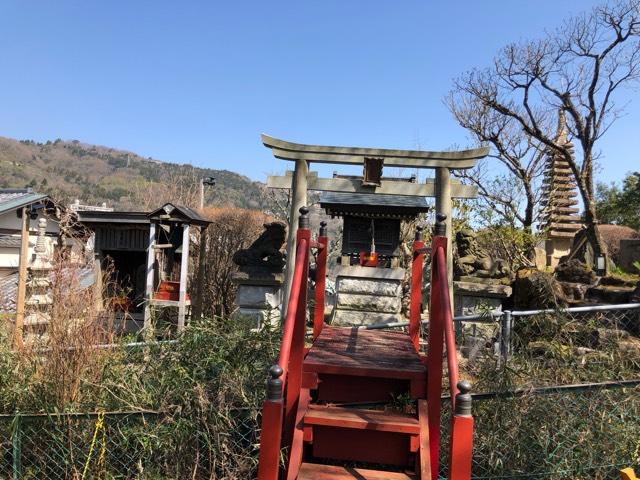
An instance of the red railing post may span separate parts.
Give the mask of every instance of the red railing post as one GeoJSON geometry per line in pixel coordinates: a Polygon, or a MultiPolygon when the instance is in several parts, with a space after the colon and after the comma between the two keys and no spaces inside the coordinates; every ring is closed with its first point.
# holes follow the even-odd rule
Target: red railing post
{"type": "Polygon", "coordinates": [[[300,207],[299,227],[297,233],[297,249],[305,249],[302,260],[302,272],[298,283],[292,283],[292,293],[294,288],[298,291],[298,296],[290,295],[290,299],[298,300],[295,310],[295,319],[288,366],[288,376],[285,380],[286,386],[285,424],[284,437],[284,447],[290,448],[294,432],[302,379],[302,366],[304,358],[304,347],[306,324],[308,275],[309,265],[309,254],[311,233],[309,227],[309,209],[305,207],[300,207]]]}
{"type": "Polygon", "coordinates": [[[424,249],[425,245],[423,240],[422,227],[418,226],[416,229],[415,239],[413,245],[413,251],[410,300],[410,320],[409,331],[410,337],[416,351],[419,352],[420,329],[421,325],[422,295],[423,273],[424,249]]]}
{"type": "Polygon", "coordinates": [[[473,430],[473,418],[471,412],[472,402],[472,398],[470,394],[471,386],[468,381],[462,381],[457,384],[459,392],[456,397],[455,409],[451,425],[451,438],[449,468],[449,476],[450,480],[470,480],[471,476],[472,460],[473,430]]]}
{"type": "Polygon", "coordinates": [[[258,473],[258,480],[276,480],[279,476],[279,464],[281,448],[290,449],[295,425],[297,409],[300,396],[306,322],[307,283],[308,277],[310,238],[308,211],[307,207],[302,207],[297,236],[293,279],[283,328],[281,348],[277,364],[270,369],[271,379],[269,383],[267,400],[263,403],[263,412],[258,473]],[[282,404],[286,391],[286,405],[282,404]]]}
{"type": "Polygon", "coordinates": [[[263,403],[260,442],[260,448],[257,480],[278,480],[281,443],[283,410],[282,387],[282,381],[281,377],[283,372],[282,368],[278,365],[274,365],[269,370],[270,377],[267,383],[267,400],[263,403]]]}
{"type": "Polygon", "coordinates": [[[324,326],[325,304],[326,274],[328,250],[327,222],[322,221],[317,242],[319,243],[316,263],[315,286],[315,295],[313,327],[313,339],[315,340],[320,334],[324,326]]]}

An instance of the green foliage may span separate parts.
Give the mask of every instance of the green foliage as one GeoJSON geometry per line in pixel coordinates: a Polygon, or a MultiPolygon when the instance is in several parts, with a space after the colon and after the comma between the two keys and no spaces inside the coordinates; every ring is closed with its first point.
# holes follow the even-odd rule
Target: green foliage
{"type": "Polygon", "coordinates": [[[603,223],[613,223],[628,226],[637,230],[640,229],[640,172],[635,172],[627,175],[623,181],[621,187],[614,183],[610,185],[598,184],[597,189],[597,207],[598,215],[603,223]]]}

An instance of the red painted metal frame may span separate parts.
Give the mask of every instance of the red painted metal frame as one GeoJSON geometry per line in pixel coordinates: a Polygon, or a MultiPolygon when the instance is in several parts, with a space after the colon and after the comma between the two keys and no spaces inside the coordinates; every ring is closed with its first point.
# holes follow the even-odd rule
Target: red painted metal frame
{"type": "Polygon", "coordinates": [[[326,276],[328,249],[328,236],[319,236],[317,240],[317,258],[316,262],[315,291],[314,316],[313,321],[313,339],[315,340],[321,333],[324,325],[325,303],[326,276]]]}
{"type": "Polygon", "coordinates": [[[291,446],[294,432],[302,379],[302,366],[304,354],[304,343],[306,315],[308,270],[309,266],[310,229],[299,229],[297,233],[297,245],[293,280],[283,330],[282,344],[278,362],[283,371],[282,378],[283,382],[282,393],[287,402],[284,406],[282,400],[276,401],[266,400],[263,405],[263,412],[258,475],[258,480],[277,480],[279,476],[279,463],[281,446],[287,448],[291,446]],[[284,415],[284,434],[281,428],[284,415]],[[281,445],[281,434],[284,438],[281,445]]]}
{"type": "Polygon", "coordinates": [[[442,378],[443,370],[442,365],[443,347],[446,343],[450,391],[451,397],[451,409],[455,410],[455,396],[457,395],[458,371],[452,313],[448,284],[446,257],[447,237],[437,236],[433,238],[432,253],[432,267],[429,332],[429,341],[427,363],[427,385],[429,436],[431,463],[431,478],[438,478],[441,411],[442,378]]]}
{"type": "Polygon", "coordinates": [[[410,310],[410,320],[409,331],[410,337],[416,351],[419,352],[419,346],[421,319],[422,299],[423,272],[424,250],[425,243],[421,240],[415,240],[413,244],[413,253],[411,283],[410,310]]]}

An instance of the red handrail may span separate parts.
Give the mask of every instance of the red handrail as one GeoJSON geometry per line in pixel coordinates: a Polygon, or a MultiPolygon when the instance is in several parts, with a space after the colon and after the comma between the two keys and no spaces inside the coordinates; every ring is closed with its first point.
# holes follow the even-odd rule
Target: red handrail
{"type": "Polygon", "coordinates": [[[427,382],[429,437],[431,472],[431,478],[438,478],[443,364],[442,366],[443,349],[446,345],[448,375],[452,414],[452,440],[450,454],[450,479],[468,480],[466,473],[470,472],[473,420],[469,413],[459,414],[456,408],[456,398],[459,393],[458,387],[459,373],[449,286],[446,256],[447,238],[439,235],[434,237],[432,246],[431,285],[428,355],[427,360],[428,365],[427,382]]]}
{"type": "MultiPolygon", "coordinates": [[[[310,230],[302,225],[302,216],[301,225],[297,233],[297,244],[293,278],[283,328],[282,342],[277,364],[271,368],[270,373],[272,377],[269,381],[267,398],[263,404],[258,473],[258,480],[278,480],[280,473],[280,462],[281,446],[290,447],[292,441],[296,414],[300,397],[306,314],[307,288],[309,262],[310,230]]],[[[307,214],[301,209],[303,217],[307,214]]]]}
{"type": "MultiPolygon", "coordinates": [[[[297,247],[294,273],[286,314],[285,321],[283,325],[283,334],[281,348],[278,361],[278,365],[283,369],[282,378],[286,379],[288,371],[289,359],[293,341],[295,322],[297,315],[302,281],[305,268],[308,261],[308,239],[303,238],[299,242],[297,247]]],[[[283,381],[282,391],[284,392],[285,381],[283,381]]]]}
{"type": "Polygon", "coordinates": [[[445,249],[441,246],[436,250],[436,268],[438,268],[440,281],[438,283],[439,295],[441,300],[443,319],[443,323],[445,334],[445,340],[447,355],[447,364],[449,376],[450,394],[452,407],[455,407],[455,398],[458,392],[458,387],[457,389],[459,371],[456,353],[456,347],[452,312],[446,261],[445,249]]]}

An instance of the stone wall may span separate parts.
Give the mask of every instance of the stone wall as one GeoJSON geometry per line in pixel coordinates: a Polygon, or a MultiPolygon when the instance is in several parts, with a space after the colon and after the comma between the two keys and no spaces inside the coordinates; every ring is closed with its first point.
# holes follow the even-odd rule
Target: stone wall
{"type": "Polygon", "coordinates": [[[400,268],[377,268],[354,266],[340,266],[336,273],[336,303],[331,324],[345,326],[395,322],[403,320],[401,313],[402,293],[402,281],[404,277],[404,270],[400,268]]]}

